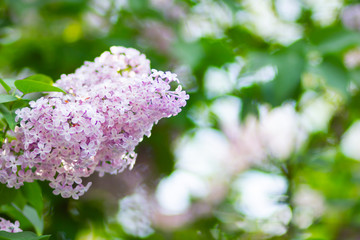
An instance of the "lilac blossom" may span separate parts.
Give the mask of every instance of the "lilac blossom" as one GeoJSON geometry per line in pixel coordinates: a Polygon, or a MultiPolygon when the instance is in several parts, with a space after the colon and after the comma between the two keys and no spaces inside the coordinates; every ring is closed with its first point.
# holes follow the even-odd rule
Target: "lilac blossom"
{"type": "Polygon", "coordinates": [[[4,144],[0,158],[0,181],[10,187],[19,188],[25,182],[36,180],[48,180],[55,194],[59,194],[63,197],[70,197],[77,199],[89,189],[91,183],[83,184],[82,179],[89,176],[96,171],[101,176],[107,173],[116,174],[134,165],[136,157],[135,148],[145,135],[149,137],[153,126],[162,118],[177,115],[186,104],[188,96],[182,89],[175,74],[154,70],[150,71],[150,62],[145,56],[136,50],[119,47],[111,47],[109,52],[105,52],[93,62],[87,62],[72,74],[64,75],[55,83],[69,94],[53,93],[30,103],[30,107],[17,110],[16,119],[19,123],[14,132],[15,140],[4,144]],[[178,86],[172,90],[173,81],[178,86]]]}
{"type": "Polygon", "coordinates": [[[348,28],[351,29],[355,30],[360,31],[360,4],[355,4],[347,6],[343,10],[343,12],[341,16],[343,24],[348,28]]]}
{"type": "Polygon", "coordinates": [[[21,232],[23,231],[18,227],[20,226],[19,221],[15,221],[15,223],[11,223],[11,222],[5,219],[0,217],[0,231],[4,231],[12,233],[21,232]]]}

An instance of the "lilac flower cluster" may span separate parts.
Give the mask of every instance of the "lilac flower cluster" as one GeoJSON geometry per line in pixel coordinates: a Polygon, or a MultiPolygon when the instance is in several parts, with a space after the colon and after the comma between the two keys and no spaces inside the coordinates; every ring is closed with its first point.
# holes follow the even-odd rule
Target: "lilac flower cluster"
{"type": "Polygon", "coordinates": [[[188,96],[182,89],[175,74],[154,70],[150,71],[150,62],[145,56],[136,50],[120,47],[111,47],[109,52],[105,52],[93,62],[87,62],[72,74],[64,75],[55,83],[69,94],[52,93],[35,101],[30,103],[30,108],[24,108],[16,112],[16,120],[20,122],[20,126],[15,129],[15,140],[3,145],[3,151],[0,157],[0,182],[6,183],[8,187],[18,188],[25,182],[30,182],[36,179],[50,181],[50,185],[54,190],[54,194],[60,194],[65,198],[70,197],[77,199],[89,189],[91,183],[84,185],[82,179],[97,171],[101,177],[105,173],[116,174],[128,167],[132,168],[136,158],[135,148],[145,135],[149,137],[152,127],[162,118],[177,115],[186,104],[188,96]],[[178,86],[174,91],[171,87],[174,81],[178,86]]]}
{"type": "Polygon", "coordinates": [[[0,231],[4,231],[14,233],[18,232],[22,232],[22,230],[18,227],[20,226],[19,221],[15,221],[15,223],[14,224],[7,220],[0,217],[0,231]]]}

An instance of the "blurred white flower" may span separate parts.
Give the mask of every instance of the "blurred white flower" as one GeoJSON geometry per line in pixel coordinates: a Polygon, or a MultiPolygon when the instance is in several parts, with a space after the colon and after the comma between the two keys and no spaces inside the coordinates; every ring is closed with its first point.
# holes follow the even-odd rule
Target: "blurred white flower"
{"type": "Polygon", "coordinates": [[[203,198],[207,196],[209,189],[209,187],[206,181],[194,173],[192,173],[182,170],[175,170],[170,176],[162,179],[157,188],[156,193],[156,198],[158,203],[160,207],[160,211],[164,214],[168,215],[172,215],[184,213],[190,207],[191,203],[191,199],[196,198],[203,198]]]}
{"type": "Polygon", "coordinates": [[[312,10],[312,18],[318,23],[323,26],[327,26],[333,23],[336,19],[336,18],[340,11],[343,4],[343,0],[303,0],[304,4],[312,10]]]}
{"type": "Polygon", "coordinates": [[[282,176],[252,170],[239,175],[238,177],[231,185],[231,192],[229,195],[235,209],[238,212],[246,215],[243,221],[236,222],[236,226],[247,232],[258,232],[260,231],[271,236],[282,235],[287,232],[286,227],[292,216],[291,210],[287,204],[281,202],[287,189],[287,180],[282,176]]]}
{"type": "MultiPolygon", "coordinates": [[[[344,57],[344,60],[346,67],[351,69],[360,66],[360,50],[358,47],[347,52],[344,57]]],[[[360,4],[359,6],[359,31],[360,29],[360,4]]]]}
{"type": "Polygon", "coordinates": [[[352,124],[350,128],[346,131],[342,137],[341,144],[340,143],[341,149],[341,151],[348,157],[360,161],[360,146],[359,142],[360,136],[360,119],[352,124]]]}
{"type": "Polygon", "coordinates": [[[223,95],[230,92],[234,89],[235,83],[232,78],[231,80],[227,71],[223,69],[212,67],[211,67],[206,71],[204,81],[205,79],[205,87],[207,96],[210,98],[223,95]]]}
{"type": "Polygon", "coordinates": [[[214,183],[223,183],[229,176],[228,169],[232,167],[225,164],[229,158],[231,153],[228,141],[222,133],[216,130],[209,128],[201,128],[196,131],[194,135],[188,134],[179,139],[175,147],[176,165],[176,169],[169,177],[162,179],[156,190],[156,198],[162,212],[169,215],[180,214],[184,213],[191,206],[191,199],[205,199],[210,193],[214,183]]]}
{"type": "Polygon", "coordinates": [[[294,21],[298,19],[300,17],[302,8],[301,4],[299,0],[276,0],[276,9],[281,19],[288,21],[294,21]]]}
{"type": "Polygon", "coordinates": [[[90,31],[88,32],[93,32],[99,35],[104,35],[108,34],[109,31],[111,26],[107,20],[102,16],[92,11],[88,11],[83,14],[83,21],[86,27],[85,30],[90,31]]]}
{"type": "Polygon", "coordinates": [[[237,130],[239,127],[240,118],[239,120],[241,106],[241,102],[239,98],[235,97],[227,96],[219,98],[218,98],[212,103],[211,107],[211,111],[216,115],[218,119],[222,129],[225,133],[226,136],[230,136],[226,133],[228,132],[237,135],[239,134],[237,130]]]}
{"type": "Polygon", "coordinates": [[[163,53],[167,53],[170,49],[173,42],[175,38],[175,34],[172,29],[163,23],[159,21],[149,20],[143,22],[143,25],[141,31],[139,42],[141,42],[141,44],[146,46],[149,45],[153,47],[159,51],[163,53]]]}
{"type": "Polygon", "coordinates": [[[268,150],[270,155],[278,159],[285,159],[290,157],[291,153],[298,149],[303,143],[307,137],[306,133],[302,127],[301,127],[298,114],[297,114],[293,105],[288,103],[281,106],[273,109],[269,111],[265,108],[261,108],[260,117],[260,127],[261,137],[263,141],[264,145],[268,150]]]}
{"type": "Polygon", "coordinates": [[[119,10],[128,6],[128,0],[91,0],[90,5],[90,6],[94,11],[102,16],[104,16],[109,13],[115,14],[115,12],[119,11],[119,10]]]}
{"type": "Polygon", "coordinates": [[[90,0],[88,10],[84,12],[82,16],[84,25],[86,26],[84,30],[97,35],[97,36],[102,35],[107,35],[112,25],[115,24],[118,19],[120,10],[128,7],[128,0],[90,0]]]}
{"type": "Polygon", "coordinates": [[[221,130],[224,134],[229,142],[230,152],[230,158],[224,160],[224,162],[232,174],[236,174],[247,168],[254,163],[258,163],[265,159],[266,153],[261,138],[257,119],[252,116],[248,117],[241,125],[240,118],[241,102],[239,98],[227,96],[226,97],[219,98],[214,101],[211,107],[212,112],[217,116],[221,130]]]}
{"type": "MultiPolygon", "coordinates": [[[[286,193],[287,185],[286,179],[282,176],[255,171],[249,171],[243,174],[242,174],[232,183],[231,188],[235,198],[235,207],[238,211],[247,215],[251,219],[268,219],[276,217],[282,212],[289,212],[288,206],[285,204],[279,203],[283,195],[286,193]]],[[[291,217],[291,213],[280,216],[282,217],[276,219],[281,221],[283,224],[287,224],[291,217]]]]}
{"type": "MultiPolygon", "coordinates": [[[[302,97],[301,102],[301,110],[300,114],[301,122],[302,126],[306,129],[306,131],[310,133],[315,132],[322,131],[326,132],[330,121],[336,110],[337,109],[336,104],[325,95],[319,96],[313,92],[307,90],[302,97]]],[[[333,101],[336,97],[335,95],[333,101]]]]}
{"type": "Polygon", "coordinates": [[[186,14],[186,13],[183,7],[182,6],[178,1],[176,2],[173,0],[150,0],[151,5],[155,8],[160,11],[167,17],[173,19],[177,19],[184,18],[186,14]]]}
{"type": "Polygon", "coordinates": [[[251,116],[246,119],[241,128],[241,132],[236,145],[232,145],[238,150],[236,151],[239,163],[244,164],[244,162],[250,165],[254,164],[258,164],[265,160],[267,156],[267,150],[262,138],[261,129],[258,121],[255,117],[251,116]]]}
{"type": "Polygon", "coordinates": [[[211,114],[210,109],[206,104],[202,102],[203,103],[198,103],[198,105],[193,106],[189,111],[188,117],[193,121],[196,125],[197,126],[201,128],[206,128],[212,126],[211,114]]]}
{"type": "Polygon", "coordinates": [[[234,62],[227,64],[221,68],[212,67],[208,68],[204,78],[205,84],[206,95],[210,98],[222,96],[232,91],[236,88],[238,88],[237,84],[240,72],[245,64],[244,60],[238,57],[234,62]]]}
{"type": "Polygon", "coordinates": [[[224,167],[224,159],[230,159],[229,143],[225,136],[219,131],[209,128],[202,128],[197,130],[193,136],[188,135],[181,138],[175,149],[175,155],[177,160],[176,167],[193,173],[201,177],[210,179],[220,175],[226,175],[226,167],[224,167]]]}
{"type": "Polygon", "coordinates": [[[192,70],[189,65],[183,64],[185,65],[177,65],[174,70],[173,72],[177,74],[179,80],[180,78],[183,88],[188,90],[191,91],[198,89],[197,82],[196,84],[196,79],[193,75],[192,70]]]}
{"type": "Polygon", "coordinates": [[[288,103],[271,110],[264,106],[260,106],[260,113],[259,120],[252,116],[248,116],[242,124],[239,118],[240,104],[239,99],[230,97],[216,99],[210,109],[218,116],[220,127],[227,138],[229,142],[232,152],[233,161],[228,163],[235,169],[239,170],[250,164],[258,163],[266,159],[267,156],[283,160],[289,158],[292,153],[301,147],[308,137],[307,133],[301,124],[301,120],[299,115],[295,110],[294,105],[288,103]]]}
{"type": "Polygon", "coordinates": [[[244,25],[248,27],[264,38],[268,40],[273,40],[278,42],[282,44],[288,45],[302,37],[302,29],[300,25],[293,23],[281,21],[276,15],[273,10],[272,3],[270,0],[243,0],[243,5],[246,11],[238,11],[236,18],[239,24],[244,25]]]}
{"type": "Polygon", "coordinates": [[[233,23],[233,14],[229,7],[225,4],[220,1],[206,0],[202,0],[191,9],[191,13],[184,19],[182,26],[182,31],[183,35],[187,41],[194,41],[202,37],[209,36],[215,37],[219,38],[223,36],[224,29],[231,26],[233,23]]]}
{"type": "Polygon", "coordinates": [[[275,78],[276,74],[276,68],[273,66],[269,65],[261,68],[259,70],[252,74],[248,76],[242,76],[239,80],[238,85],[237,83],[237,88],[247,87],[252,85],[255,83],[265,83],[271,81],[275,78]]]}
{"type": "Polygon", "coordinates": [[[294,198],[295,209],[294,210],[294,221],[300,228],[304,229],[308,227],[312,224],[314,220],[322,215],[325,210],[325,201],[322,195],[318,192],[312,189],[306,185],[301,185],[295,193],[294,198]]]}
{"type": "Polygon", "coordinates": [[[144,189],[138,188],[136,192],[132,195],[128,196],[124,198],[119,201],[119,211],[117,215],[117,220],[122,226],[125,232],[131,235],[138,237],[146,237],[152,234],[154,231],[151,227],[151,204],[144,189]]]}

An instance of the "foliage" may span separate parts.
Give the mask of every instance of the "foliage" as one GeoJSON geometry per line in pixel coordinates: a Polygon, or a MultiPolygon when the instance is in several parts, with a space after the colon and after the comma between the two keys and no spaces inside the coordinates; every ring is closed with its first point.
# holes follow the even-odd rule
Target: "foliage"
{"type": "Polygon", "coordinates": [[[346,143],[352,129],[357,140],[356,124],[360,117],[360,62],[359,58],[360,30],[342,20],[346,6],[354,8],[356,1],[332,1],[333,5],[322,2],[321,6],[329,17],[320,20],[317,1],[288,1],[294,4],[299,3],[297,17],[291,18],[281,10],[279,1],[238,1],[194,0],[178,1],[142,0],[116,1],[76,0],[70,1],[20,0],[16,1],[6,0],[0,3],[0,83],[3,88],[0,97],[0,113],[1,143],[11,137],[10,130],[15,130],[15,111],[48,92],[64,92],[53,84],[53,79],[60,79],[60,75],[72,73],[86,61],[90,61],[112,46],[133,47],[146,54],[154,68],[178,73],[180,81],[190,97],[183,112],[174,118],[161,120],[153,129],[151,138],[147,138],[137,147],[138,159],[133,170],[115,176],[91,177],[94,188],[78,200],[66,199],[53,195],[46,182],[29,183],[17,190],[0,185],[0,213],[2,217],[19,222],[23,233],[0,233],[0,239],[130,239],[266,239],[359,239],[360,197],[358,142],[352,147],[346,143]],[[275,204],[281,211],[260,217],[242,205],[247,193],[245,183],[260,191],[255,182],[244,181],[256,175],[259,180],[262,174],[268,177],[263,185],[273,177],[270,186],[285,181],[283,190],[274,194],[275,204]],[[159,210],[159,195],[166,181],[178,177],[182,182],[174,186],[167,196],[188,192],[187,204],[182,211],[170,215],[159,210]],[[191,144],[202,151],[188,167],[183,165],[181,151],[191,144]],[[276,144],[289,124],[289,129],[279,151],[276,144]],[[200,136],[216,136],[213,146],[209,139],[200,136]],[[196,145],[196,139],[200,139],[209,146],[196,145]],[[190,190],[199,183],[199,178],[202,185],[195,192],[190,190]],[[202,155],[208,162],[200,165],[202,155]],[[236,125],[226,117],[236,118],[236,125]],[[259,126],[259,130],[251,132],[254,125],[259,126]],[[256,131],[263,131],[260,141],[256,131]],[[220,111],[230,106],[232,111],[220,111]],[[214,160],[220,155],[220,165],[214,160]]]}

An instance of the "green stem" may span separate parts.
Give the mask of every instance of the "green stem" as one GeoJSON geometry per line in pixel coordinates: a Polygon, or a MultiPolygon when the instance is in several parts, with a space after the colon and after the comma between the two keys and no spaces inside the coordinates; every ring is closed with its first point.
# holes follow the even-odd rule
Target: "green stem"
{"type": "Polygon", "coordinates": [[[294,218],[294,208],[295,210],[294,198],[295,180],[294,180],[296,168],[295,164],[295,159],[289,158],[286,162],[282,167],[282,171],[287,180],[288,185],[286,193],[287,199],[286,197],[286,202],[288,205],[290,209],[292,214],[292,218],[291,219],[287,225],[287,234],[286,232],[287,239],[294,239],[298,232],[298,229],[295,224],[293,220],[294,218]]]}
{"type": "Polygon", "coordinates": [[[9,126],[7,123],[5,129],[3,133],[3,138],[5,139],[7,131],[9,130],[9,126]]]}

